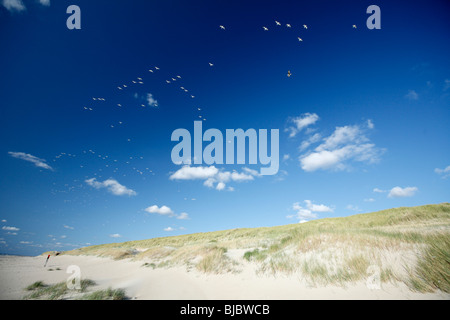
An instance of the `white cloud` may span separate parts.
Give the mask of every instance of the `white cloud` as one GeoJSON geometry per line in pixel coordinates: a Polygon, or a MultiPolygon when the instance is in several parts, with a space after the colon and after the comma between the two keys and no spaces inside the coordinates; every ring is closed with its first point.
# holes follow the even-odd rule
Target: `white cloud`
{"type": "Polygon", "coordinates": [[[302,169],[309,172],[319,170],[336,169],[341,170],[348,167],[347,162],[352,161],[374,163],[379,161],[379,156],[384,150],[375,147],[364,134],[363,130],[358,125],[350,126],[336,127],[335,131],[328,137],[324,139],[322,143],[312,151],[300,156],[299,159],[302,169]]]}
{"type": "Polygon", "coordinates": [[[308,209],[314,212],[333,212],[333,209],[329,207],[322,204],[318,205],[312,203],[312,201],[308,200],[304,200],[308,209]]]}
{"type": "Polygon", "coordinates": [[[4,219],[2,220],[1,221],[1,222],[6,223],[8,221],[4,219]]]}
{"type": "Polygon", "coordinates": [[[189,219],[189,215],[185,212],[180,213],[177,217],[177,219],[183,220],[187,220],[189,219]]]}
{"type": "Polygon", "coordinates": [[[160,207],[159,208],[156,204],[145,209],[146,212],[159,214],[160,215],[168,216],[170,217],[175,216],[175,213],[168,207],[164,205],[160,207]]]}
{"type": "Polygon", "coordinates": [[[290,132],[289,136],[290,138],[294,137],[301,131],[307,127],[314,124],[315,123],[319,120],[319,116],[317,114],[313,113],[305,113],[298,117],[290,119],[290,121],[295,125],[290,127],[289,127],[284,130],[290,132]]]}
{"type": "Polygon", "coordinates": [[[370,129],[374,129],[374,124],[372,120],[370,118],[367,122],[367,127],[370,129]]]}
{"type": "Polygon", "coordinates": [[[397,186],[391,189],[388,195],[389,198],[406,197],[412,197],[418,190],[418,188],[416,187],[410,187],[402,188],[397,186]]]}
{"type": "Polygon", "coordinates": [[[46,6],[50,6],[50,0],[39,0],[40,4],[46,6]]]}
{"type": "Polygon", "coordinates": [[[26,241],[20,241],[20,244],[31,244],[34,242],[26,241]]]}
{"type": "Polygon", "coordinates": [[[410,100],[418,100],[419,96],[417,92],[413,90],[409,90],[407,94],[406,93],[405,98],[409,99],[410,100]]]}
{"type": "Polygon", "coordinates": [[[221,190],[225,189],[226,186],[225,183],[221,182],[219,182],[216,187],[216,190],[222,191],[221,190]]]}
{"type": "Polygon", "coordinates": [[[317,213],[330,212],[331,212],[335,211],[331,208],[327,206],[322,204],[318,205],[314,204],[309,200],[305,200],[306,208],[302,207],[299,202],[294,203],[292,206],[292,210],[296,211],[295,215],[288,215],[287,218],[295,218],[299,220],[299,222],[305,222],[309,220],[317,218],[317,213]]]}
{"type": "Polygon", "coordinates": [[[21,11],[26,10],[26,8],[22,1],[23,0],[3,0],[3,5],[7,10],[12,11],[21,11]]]}
{"type": "Polygon", "coordinates": [[[135,191],[124,186],[114,179],[108,179],[102,182],[100,182],[96,181],[96,178],[92,178],[84,181],[91,186],[97,189],[103,188],[107,188],[108,191],[114,195],[120,196],[125,195],[134,196],[137,194],[135,191]]]}
{"type": "Polygon", "coordinates": [[[151,93],[147,93],[146,101],[147,101],[148,106],[154,107],[158,107],[158,101],[155,99],[154,98],[152,94],[151,93]]]}
{"type": "Polygon", "coordinates": [[[312,144],[319,142],[321,138],[321,134],[317,133],[311,136],[307,139],[303,141],[302,142],[300,146],[300,151],[304,151],[306,149],[312,144]]]}
{"type": "Polygon", "coordinates": [[[363,200],[366,202],[375,202],[375,199],[371,198],[367,198],[363,200]]]}
{"type": "Polygon", "coordinates": [[[160,207],[159,208],[157,205],[153,205],[143,210],[149,213],[152,213],[164,216],[173,217],[175,217],[180,220],[186,220],[190,219],[188,213],[184,212],[183,212],[178,215],[169,207],[164,205],[160,207]]]}
{"type": "Polygon", "coordinates": [[[72,230],[75,228],[67,225],[63,225],[64,228],[72,230]]]}
{"type": "MultiPolygon", "coordinates": [[[[236,171],[228,171],[220,170],[214,166],[204,167],[200,166],[194,167],[189,166],[191,165],[185,165],[170,176],[169,180],[204,180],[204,185],[210,188],[214,188],[217,190],[224,190],[226,187],[226,183],[231,181],[238,182],[254,180],[254,177],[260,177],[261,175],[255,170],[247,168],[243,168],[243,172],[240,173],[236,171]]],[[[231,191],[235,189],[229,189],[231,191]]]]}
{"type": "Polygon", "coordinates": [[[374,188],[373,191],[373,192],[378,193],[383,193],[388,192],[386,190],[382,190],[378,188],[374,188]]]}
{"type": "Polygon", "coordinates": [[[21,159],[32,163],[37,167],[49,170],[53,170],[53,168],[44,162],[46,162],[46,160],[41,159],[30,154],[28,154],[21,152],[8,152],[8,154],[15,158],[21,159]]]}
{"type": "Polygon", "coordinates": [[[114,238],[118,238],[123,237],[121,235],[116,233],[117,234],[110,234],[109,237],[114,238]]]}
{"type": "Polygon", "coordinates": [[[185,165],[180,169],[170,176],[171,181],[172,180],[189,180],[202,179],[200,180],[211,178],[216,175],[219,171],[215,166],[205,167],[192,167],[188,165],[185,165]]]}
{"type": "Polygon", "coordinates": [[[446,179],[450,177],[450,165],[448,166],[447,167],[443,169],[437,168],[433,171],[436,171],[434,172],[440,175],[442,179],[446,179]]]}
{"type": "Polygon", "coordinates": [[[168,228],[164,228],[164,231],[170,232],[175,230],[171,227],[166,227],[168,228]]]}
{"type": "Polygon", "coordinates": [[[2,230],[13,231],[19,231],[20,229],[16,227],[7,226],[3,226],[2,229],[2,230]]]}

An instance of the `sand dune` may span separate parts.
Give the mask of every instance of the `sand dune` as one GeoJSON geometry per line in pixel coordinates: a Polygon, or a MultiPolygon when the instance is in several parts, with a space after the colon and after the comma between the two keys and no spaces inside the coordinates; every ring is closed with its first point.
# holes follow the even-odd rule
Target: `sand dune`
{"type": "MultiPolygon", "coordinates": [[[[59,284],[60,292],[68,287],[64,285],[70,274],[65,272],[70,265],[78,266],[81,273],[81,279],[95,281],[88,291],[96,291],[109,288],[125,290],[126,296],[131,299],[197,300],[212,299],[226,300],[305,299],[450,299],[449,267],[450,237],[450,203],[444,204],[392,209],[341,218],[315,220],[307,223],[265,228],[239,229],[100,245],[76,249],[50,258],[49,263],[44,267],[46,255],[34,257],[0,256],[0,299],[20,299],[27,295],[26,287],[38,281],[48,285],[59,284]]],[[[58,298],[79,298],[81,293],[72,290],[68,296],[61,294],[58,298]]]]}
{"type": "Polygon", "coordinates": [[[143,261],[132,261],[128,259],[118,261],[107,258],[88,256],[64,256],[51,257],[47,265],[44,269],[45,257],[27,257],[5,256],[0,257],[0,266],[1,270],[0,279],[1,286],[0,299],[5,300],[14,300],[21,299],[27,294],[26,287],[37,281],[42,281],[47,284],[53,284],[66,281],[70,274],[66,273],[67,268],[70,264],[80,266],[82,278],[94,280],[96,284],[93,290],[104,289],[110,287],[124,289],[128,298],[133,299],[156,300],[200,300],[213,299],[233,300],[322,299],[449,299],[450,295],[442,293],[420,293],[412,292],[404,284],[382,284],[380,289],[369,289],[363,281],[345,287],[337,286],[313,287],[295,276],[278,276],[258,275],[249,267],[236,274],[206,274],[180,267],[165,269],[155,269],[143,267],[143,261]]]}

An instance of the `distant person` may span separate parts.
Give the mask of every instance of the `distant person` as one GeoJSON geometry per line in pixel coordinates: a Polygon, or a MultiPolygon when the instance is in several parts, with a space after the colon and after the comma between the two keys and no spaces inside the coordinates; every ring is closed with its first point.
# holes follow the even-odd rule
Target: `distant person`
{"type": "Polygon", "coordinates": [[[46,261],[44,265],[45,268],[46,266],[46,265],[51,255],[48,255],[46,261]]]}

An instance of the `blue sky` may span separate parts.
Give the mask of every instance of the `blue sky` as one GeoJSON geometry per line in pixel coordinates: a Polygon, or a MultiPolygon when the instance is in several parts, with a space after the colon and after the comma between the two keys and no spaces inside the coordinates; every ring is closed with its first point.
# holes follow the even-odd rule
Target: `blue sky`
{"type": "Polygon", "coordinates": [[[35,255],[47,250],[67,250],[87,245],[237,228],[281,225],[328,217],[338,217],[402,206],[449,202],[450,164],[449,138],[450,102],[450,78],[449,5],[447,1],[165,1],[66,1],[0,0],[0,226],[0,253],[35,255]],[[226,129],[279,129],[280,169],[275,176],[259,176],[260,165],[176,165],[171,161],[172,131],[183,127],[193,133],[194,121],[203,121],[203,129],[217,128],[225,134],[226,129]],[[81,30],[68,30],[66,8],[74,3],[81,8],[81,30]],[[366,8],[374,3],[381,8],[381,30],[368,30],[366,8]]]}

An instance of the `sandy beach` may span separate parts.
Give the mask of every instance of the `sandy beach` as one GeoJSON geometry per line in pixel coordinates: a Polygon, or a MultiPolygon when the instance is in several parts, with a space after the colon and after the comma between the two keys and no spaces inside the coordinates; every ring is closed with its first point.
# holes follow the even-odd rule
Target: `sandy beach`
{"type": "Polygon", "coordinates": [[[380,289],[369,289],[363,281],[345,287],[333,286],[318,287],[312,286],[296,276],[280,276],[258,275],[249,266],[238,273],[214,274],[206,274],[193,270],[188,270],[184,267],[155,269],[143,267],[143,261],[132,261],[128,259],[118,261],[103,257],[62,255],[51,257],[46,267],[44,265],[46,257],[42,256],[34,257],[0,256],[0,300],[14,300],[21,299],[27,294],[26,287],[37,281],[42,281],[46,284],[54,284],[66,281],[70,274],[65,272],[70,265],[77,265],[81,271],[81,278],[93,280],[96,284],[92,290],[105,289],[109,287],[125,289],[128,299],[149,300],[273,300],[336,299],[449,299],[450,295],[441,292],[424,294],[410,291],[404,284],[383,283],[380,289]]]}

